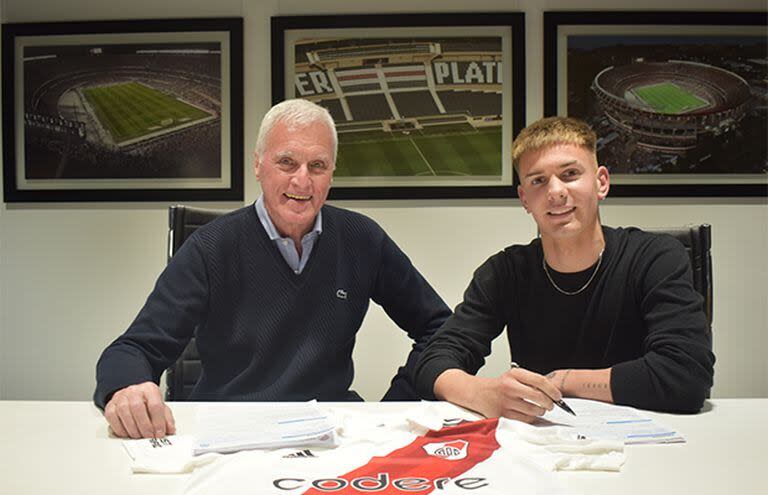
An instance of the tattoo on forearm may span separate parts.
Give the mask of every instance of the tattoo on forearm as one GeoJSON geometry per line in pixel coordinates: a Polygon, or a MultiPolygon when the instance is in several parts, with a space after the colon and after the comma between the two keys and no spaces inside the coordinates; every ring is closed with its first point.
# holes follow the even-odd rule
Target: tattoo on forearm
{"type": "Polygon", "coordinates": [[[568,375],[572,370],[571,368],[566,370],[556,370],[549,373],[546,376],[547,379],[553,380],[560,374],[559,386],[558,386],[561,391],[564,389],[564,384],[566,379],[568,375]]]}
{"type": "Polygon", "coordinates": [[[605,383],[586,383],[582,385],[584,386],[583,387],[587,389],[607,389],[609,384],[605,383]]]}
{"type": "Polygon", "coordinates": [[[564,390],[564,384],[566,379],[568,375],[572,370],[573,369],[568,369],[563,373],[562,378],[561,378],[559,387],[561,391],[564,390]]]}

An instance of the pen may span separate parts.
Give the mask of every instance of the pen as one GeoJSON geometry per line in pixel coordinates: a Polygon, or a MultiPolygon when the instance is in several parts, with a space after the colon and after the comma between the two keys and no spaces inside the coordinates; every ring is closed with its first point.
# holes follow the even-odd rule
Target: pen
{"type": "MultiPolygon", "coordinates": [[[[555,401],[553,400],[554,404],[561,408],[563,410],[571,414],[572,415],[576,416],[575,412],[561,399],[562,400],[555,401]]],[[[512,361],[510,365],[511,368],[520,368],[520,367],[516,362],[512,361]]]]}

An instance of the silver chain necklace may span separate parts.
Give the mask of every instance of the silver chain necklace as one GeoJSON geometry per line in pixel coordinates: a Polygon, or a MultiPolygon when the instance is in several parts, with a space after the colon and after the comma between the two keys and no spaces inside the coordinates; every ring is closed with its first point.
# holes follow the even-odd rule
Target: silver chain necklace
{"type": "Polygon", "coordinates": [[[561,293],[568,296],[578,295],[579,294],[588,288],[598,272],[601,265],[604,248],[599,254],[597,263],[595,269],[590,277],[584,285],[580,288],[575,291],[566,291],[560,288],[555,282],[551,276],[548,270],[546,260],[544,256],[542,258],[542,266],[545,273],[549,281],[556,290],[561,293]]]}

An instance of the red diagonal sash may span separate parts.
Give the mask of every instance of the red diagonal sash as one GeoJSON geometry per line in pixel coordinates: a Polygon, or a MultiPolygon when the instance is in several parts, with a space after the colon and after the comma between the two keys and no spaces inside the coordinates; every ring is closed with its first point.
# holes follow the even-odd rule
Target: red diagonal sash
{"type": "Polygon", "coordinates": [[[443,428],[416,438],[411,443],[384,456],[373,456],[367,464],[336,478],[314,481],[314,487],[305,491],[303,495],[324,495],[329,493],[341,495],[357,495],[366,493],[385,494],[402,494],[406,493],[427,494],[444,485],[490,457],[499,447],[495,434],[499,419],[486,419],[443,428]]]}

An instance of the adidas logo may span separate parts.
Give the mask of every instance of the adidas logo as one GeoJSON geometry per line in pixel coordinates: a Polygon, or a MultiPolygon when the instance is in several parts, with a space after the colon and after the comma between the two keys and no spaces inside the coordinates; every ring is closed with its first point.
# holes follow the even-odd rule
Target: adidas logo
{"type": "Polygon", "coordinates": [[[294,452],[283,456],[283,458],[301,458],[316,457],[314,453],[310,450],[309,449],[305,449],[303,450],[294,452]]]}

